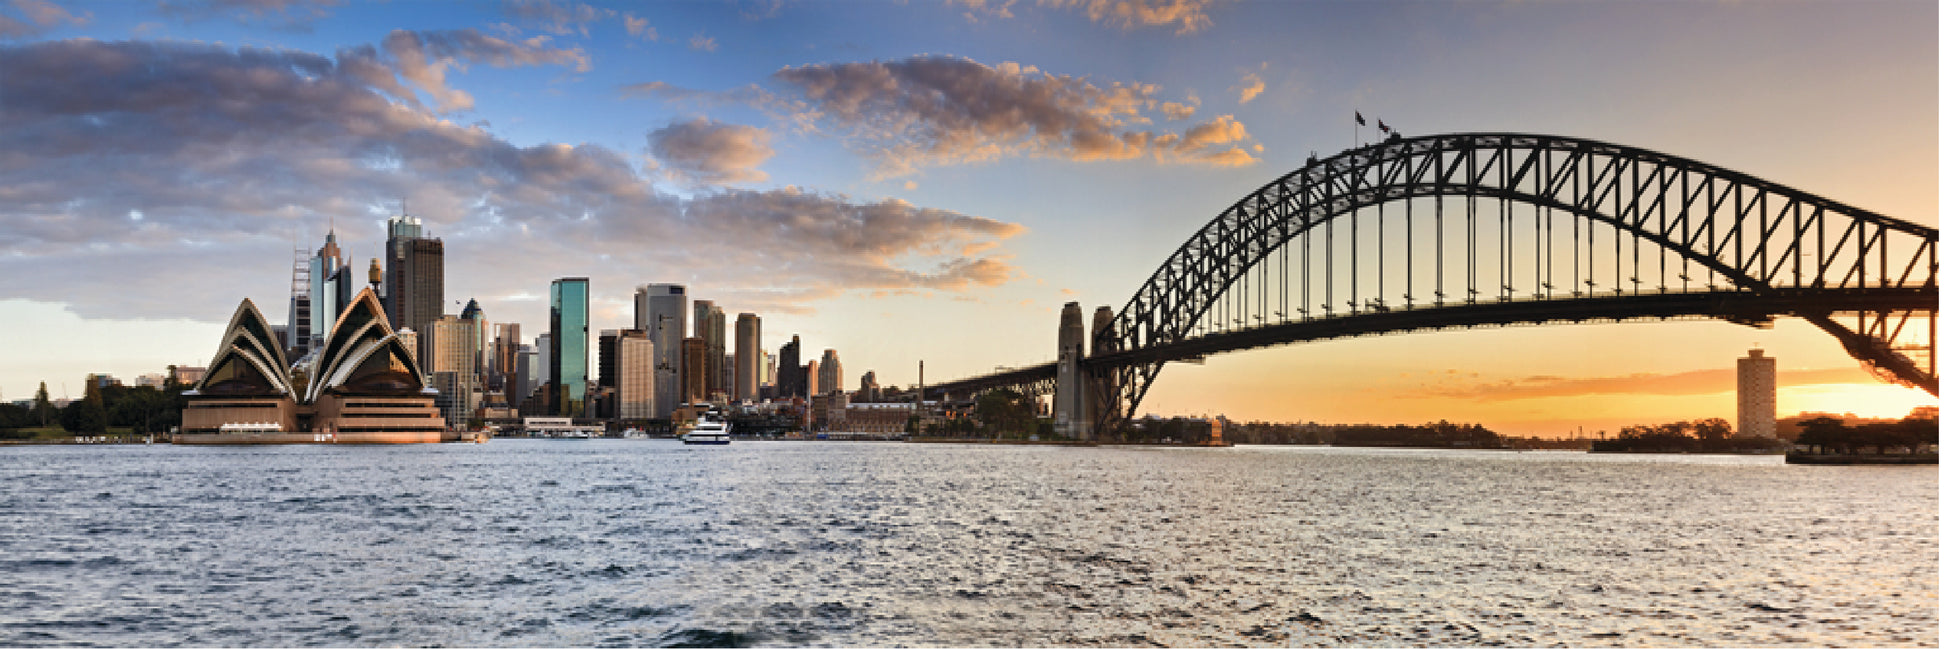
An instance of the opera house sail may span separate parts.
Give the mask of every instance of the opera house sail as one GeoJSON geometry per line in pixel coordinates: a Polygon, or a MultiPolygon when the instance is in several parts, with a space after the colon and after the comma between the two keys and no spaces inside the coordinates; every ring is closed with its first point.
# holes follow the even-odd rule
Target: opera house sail
{"type": "Polygon", "coordinates": [[[391,327],[375,294],[367,287],[339,315],[320,347],[295,364],[287,360],[260,311],[246,298],[231,319],[207,374],[188,391],[181,432],[175,436],[175,443],[230,444],[283,443],[423,443],[459,440],[459,434],[448,431],[411,349],[391,327]]]}

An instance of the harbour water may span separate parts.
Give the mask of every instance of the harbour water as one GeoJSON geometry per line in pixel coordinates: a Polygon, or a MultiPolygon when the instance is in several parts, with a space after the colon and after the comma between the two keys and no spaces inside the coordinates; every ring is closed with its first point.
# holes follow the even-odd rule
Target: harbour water
{"type": "Polygon", "coordinates": [[[1209,645],[1938,646],[1938,468],[1784,466],[1781,457],[1665,456],[1259,447],[1193,449],[966,446],[946,444],[774,442],[698,448],[666,440],[497,440],[484,445],[212,447],[32,447],[0,449],[0,645],[233,646],[1209,645]]]}

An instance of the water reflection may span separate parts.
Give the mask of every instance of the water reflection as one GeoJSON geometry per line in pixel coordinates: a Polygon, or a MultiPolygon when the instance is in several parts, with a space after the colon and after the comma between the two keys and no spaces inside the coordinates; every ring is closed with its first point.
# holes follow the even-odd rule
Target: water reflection
{"type": "Polygon", "coordinates": [[[1251,447],[1227,449],[1065,448],[778,442],[703,448],[653,441],[498,440],[486,445],[238,448],[24,448],[0,450],[0,644],[235,645],[1287,645],[1936,645],[1937,637],[1937,468],[1783,466],[1778,457],[1654,456],[1251,447]]]}

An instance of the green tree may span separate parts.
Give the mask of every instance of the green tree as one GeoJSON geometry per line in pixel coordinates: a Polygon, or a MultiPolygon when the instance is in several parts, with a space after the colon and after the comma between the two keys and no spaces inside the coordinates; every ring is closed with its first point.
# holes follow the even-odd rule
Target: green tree
{"type": "Polygon", "coordinates": [[[1935,417],[1926,417],[1914,414],[1907,417],[1897,424],[1897,435],[1900,443],[1907,446],[1915,453],[1920,452],[1924,446],[1939,444],[1939,420],[1935,417]]]}
{"type": "Polygon", "coordinates": [[[973,415],[987,428],[988,432],[999,433],[1015,433],[1024,434],[1033,430],[1035,417],[1033,400],[1011,389],[989,391],[983,394],[976,400],[973,415]]]}
{"type": "Polygon", "coordinates": [[[1732,428],[1728,421],[1722,418],[1708,418],[1695,421],[1690,424],[1697,438],[1707,442],[1711,442],[1728,439],[1733,433],[1732,428]]]}
{"type": "Polygon", "coordinates": [[[108,424],[107,414],[98,401],[84,399],[73,402],[61,410],[61,426],[70,433],[106,433],[108,424]]]}
{"type": "Polygon", "coordinates": [[[41,381],[39,385],[32,410],[32,415],[40,427],[46,427],[53,420],[56,413],[49,398],[45,381],[41,381]]]}
{"type": "Polygon", "coordinates": [[[0,437],[21,437],[26,435],[17,431],[21,429],[34,426],[34,421],[29,408],[11,404],[0,403],[0,437]]]}
{"type": "Polygon", "coordinates": [[[131,428],[136,433],[164,432],[169,424],[169,413],[173,401],[161,391],[151,387],[143,386],[136,388],[116,391],[112,389],[107,393],[119,395],[109,400],[107,409],[110,426],[131,428]]]}
{"type": "Polygon", "coordinates": [[[1832,417],[1819,417],[1801,422],[1797,443],[1813,447],[1821,451],[1836,450],[1847,450],[1850,444],[1850,431],[1842,420],[1832,417]]]}

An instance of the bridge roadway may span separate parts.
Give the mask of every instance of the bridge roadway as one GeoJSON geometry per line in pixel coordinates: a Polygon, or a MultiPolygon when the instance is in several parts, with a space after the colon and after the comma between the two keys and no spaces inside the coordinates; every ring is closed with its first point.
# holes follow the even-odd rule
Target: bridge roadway
{"type": "MultiPolygon", "coordinates": [[[[1779,316],[1814,317],[1851,312],[1875,312],[1937,309],[1939,294],[1935,287],[1881,287],[1829,289],[1780,289],[1771,294],[1728,291],[1683,292],[1562,299],[1484,301],[1381,310],[1366,309],[1357,314],[1293,321],[1205,335],[1170,344],[1106,353],[1084,359],[1083,365],[1096,375],[1109,368],[1194,359],[1225,352],[1303,342],[1388,333],[1487,326],[1596,321],[1660,320],[1703,317],[1762,327],[1779,316]]],[[[1058,366],[1053,361],[924,387],[928,399],[948,395],[969,396],[983,391],[1055,380],[1058,366]]]]}

